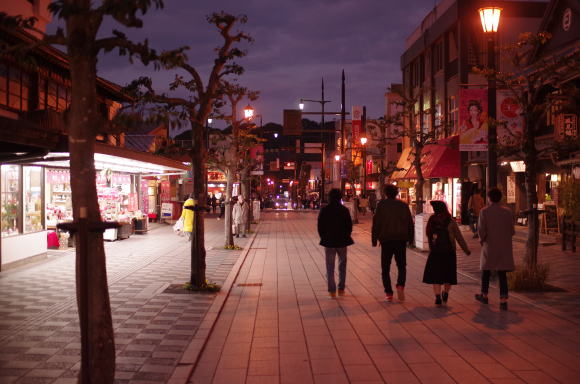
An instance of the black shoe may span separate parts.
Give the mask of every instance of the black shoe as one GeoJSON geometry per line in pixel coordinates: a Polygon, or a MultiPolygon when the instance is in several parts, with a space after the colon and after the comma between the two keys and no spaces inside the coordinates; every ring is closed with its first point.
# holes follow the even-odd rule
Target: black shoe
{"type": "Polygon", "coordinates": [[[488,298],[487,296],[483,296],[483,294],[476,294],[475,297],[475,299],[483,304],[488,304],[488,298]]]}
{"type": "Polygon", "coordinates": [[[443,303],[447,303],[449,297],[449,293],[447,292],[442,292],[442,299],[443,303]]]}
{"type": "Polygon", "coordinates": [[[441,295],[436,295],[435,304],[436,305],[442,305],[442,302],[441,295]]]}
{"type": "Polygon", "coordinates": [[[505,311],[509,310],[508,309],[508,303],[506,302],[500,302],[500,307],[499,305],[500,310],[505,311]]]}

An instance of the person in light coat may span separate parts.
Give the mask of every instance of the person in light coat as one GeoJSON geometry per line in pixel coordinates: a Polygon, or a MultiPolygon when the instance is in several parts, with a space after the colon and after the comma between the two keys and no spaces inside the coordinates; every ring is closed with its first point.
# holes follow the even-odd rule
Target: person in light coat
{"type": "Polygon", "coordinates": [[[491,271],[497,271],[500,288],[500,310],[507,310],[508,291],[507,278],[507,272],[515,270],[515,265],[513,255],[512,238],[515,233],[514,222],[514,217],[510,209],[500,204],[502,194],[499,189],[494,188],[489,191],[488,195],[491,203],[480,211],[478,226],[478,233],[482,246],[480,260],[480,268],[482,271],[482,276],[481,293],[475,295],[476,300],[484,304],[488,304],[488,296],[489,282],[491,271]]]}
{"type": "Polygon", "coordinates": [[[235,231],[235,236],[238,237],[242,234],[242,237],[246,237],[246,225],[248,220],[249,214],[249,208],[248,203],[246,203],[241,195],[240,195],[236,204],[234,204],[232,215],[233,217],[233,222],[235,231]]]}

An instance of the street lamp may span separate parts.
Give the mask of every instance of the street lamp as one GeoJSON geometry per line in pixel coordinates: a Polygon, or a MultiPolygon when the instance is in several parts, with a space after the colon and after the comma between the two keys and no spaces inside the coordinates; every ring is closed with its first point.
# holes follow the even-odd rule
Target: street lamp
{"type": "Polygon", "coordinates": [[[488,151],[487,156],[488,166],[487,189],[488,192],[497,185],[497,142],[496,113],[496,76],[495,41],[500,19],[502,8],[496,7],[486,7],[478,9],[484,34],[488,36],[487,52],[488,50],[488,67],[491,73],[488,79],[488,151]]]}
{"type": "Polygon", "coordinates": [[[251,105],[247,104],[249,105],[244,108],[244,117],[249,120],[253,118],[254,116],[254,110],[251,105]]]}
{"type": "Polygon", "coordinates": [[[363,184],[362,193],[363,197],[366,197],[367,174],[366,165],[366,148],[367,138],[364,136],[360,138],[360,141],[362,145],[363,159],[362,158],[363,166],[363,184]]]}
{"type": "Polygon", "coordinates": [[[325,202],[325,172],[324,168],[325,146],[325,142],[324,138],[323,131],[325,131],[325,104],[331,102],[330,100],[325,100],[324,91],[324,81],[322,78],[321,87],[321,99],[319,100],[305,99],[301,98],[299,104],[299,108],[302,112],[305,106],[304,102],[315,102],[321,104],[321,157],[321,175],[320,192],[319,190],[320,198],[320,202],[323,203],[325,202]]]}
{"type": "Polygon", "coordinates": [[[338,161],[336,162],[340,161],[340,157],[342,156],[338,155],[335,155],[335,161],[338,161]]]}

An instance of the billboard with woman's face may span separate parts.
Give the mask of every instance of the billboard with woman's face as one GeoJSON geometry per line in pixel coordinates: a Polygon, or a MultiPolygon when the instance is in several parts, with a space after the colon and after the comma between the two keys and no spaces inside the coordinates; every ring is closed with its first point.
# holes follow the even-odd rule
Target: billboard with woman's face
{"type": "Polygon", "coordinates": [[[460,151],[487,151],[488,126],[487,121],[488,114],[487,93],[487,89],[460,89],[459,108],[459,116],[460,138],[459,145],[460,151]]]}

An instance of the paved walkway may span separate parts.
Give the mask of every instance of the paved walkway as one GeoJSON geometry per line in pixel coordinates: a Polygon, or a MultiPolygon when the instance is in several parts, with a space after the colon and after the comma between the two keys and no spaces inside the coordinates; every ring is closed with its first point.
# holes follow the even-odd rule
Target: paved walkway
{"type": "Polygon", "coordinates": [[[498,311],[497,290],[492,286],[489,306],[483,306],[473,300],[473,294],[478,291],[479,282],[467,274],[458,275],[459,285],[452,290],[448,307],[434,307],[431,287],[420,283],[426,256],[418,252],[408,252],[407,300],[403,303],[384,303],[380,272],[379,248],[371,248],[367,222],[357,225],[354,234],[356,245],[349,248],[347,295],[333,300],[326,294],[324,257],[316,232],[316,213],[264,213],[258,236],[249,251],[232,290],[210,336],[189,383],[343,383],[372,382],[383,383],[577,383],[580,376],[580,327],[564,315],[542,310],[517,294],[511,296],[509,312],[498,311]]]}
{"type": "MultiPolygon", "coordinates": [[[[135,235],[125,240],[105,243],[109,288],[115,332],[116,354],[116,383],[164,383],[169,379],[214,299],[214,294],[180,294],[164,292],[170,284],[182,284],[189,280],[189,242],[184,238],[176,236],[169,225],[154,225],[154,229],[144,235],[135,235]]],[[[74,250],[51,252],[51,257],[45,261],[2,272],[0,278],[0,383],[76,383],[80,362],[80,335],[76,301],[74,271],[74,250]]],[[[206,219],[207,275],[211,282],[223,283],[243,251],[223,251],[223,221],[206,219]]],[[[236,239],[243,246],[251,239],[236,239]]]]}

